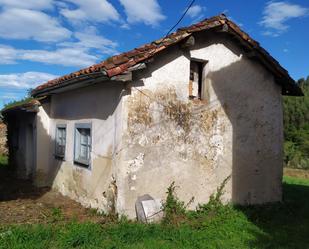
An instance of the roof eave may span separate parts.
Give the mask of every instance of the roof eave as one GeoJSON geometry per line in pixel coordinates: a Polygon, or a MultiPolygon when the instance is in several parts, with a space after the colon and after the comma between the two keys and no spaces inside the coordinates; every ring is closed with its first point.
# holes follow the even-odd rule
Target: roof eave
{"type": "Polygon", "coordinates": [[[289,81],[283,81],[277,80],[277,81],[282,87],[282,95],[289,96],[293,96],[300,97],[304,96],[304,94],[302,90],[291,77],[289,81]]]}
{"type": "Polygon", "coordinates": [[[38,112],[38,107],[40,106],[40,102],[37,100],[35,100],[28,103],[14,106],[4,109],[0,112],[4,115],[5,115],[12,112],[16,112],[23,111],[29,113],[34,113],[38,112]]]}
{"type": "Polygon", "coordinates": [[[145,69],[147,67],[146,63],[139,63],[131,67],[125,72],[121,74],[110,77],[108,77],[106,73],[102,72],[100,72],[93,74],[84,75],[61,82],[61,84],[54,85],[50,87],[41,89],[34,89],[31,93],[32,97],[37,97],[44,96],[65,91],[74,89],[95,84],[99,82],[106,82],[110,81],[119,82],[127,82],[132,81],[132,72],[145,69]]]}
{"type": "Polygon", "coordinates": [[[81,87],[85,85],[90,85],[95,83],[99,80],[105,81],[109,79],[108,77],[102,74],[97,74],[98,77],[93,77],[93,75],[84,75],[61,82],[61,84],[54,85],[40,89],[34,89],[31,93],[32,97],[37,97],[46,96],[52,94],[56,92],[58,93],[62,91],[66,91],[68,89],[77,88],[81,87]]]}

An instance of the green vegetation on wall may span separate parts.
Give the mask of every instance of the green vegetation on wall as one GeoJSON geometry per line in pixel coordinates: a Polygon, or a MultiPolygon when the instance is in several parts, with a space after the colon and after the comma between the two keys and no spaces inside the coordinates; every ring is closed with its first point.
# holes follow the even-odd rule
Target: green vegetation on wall
{"type": "Polygon", "coordinates": [[[301,78],[298,82],[304,93],[305,97],[284,97],[284,134],[285,138],[284,147],[285,156],[284,157],[285,165],[288,167],[305,169],[309,169],[309,77],[306,80],[301,78]]]}
{"type": "MultiPolygon", "coordinates": [[[[4,105],[3,109],[0,111],[3,111],[10,108],[21,105],[26,104],[32,100],[34,99],[31,94],[32,88],[29,88],[27,91],[27,93],[25,97],[19,100],[15,100],[8,103],[4,105]]],[[[1,118],[1,112],[0,114],[0,120],[1,118]]]]}

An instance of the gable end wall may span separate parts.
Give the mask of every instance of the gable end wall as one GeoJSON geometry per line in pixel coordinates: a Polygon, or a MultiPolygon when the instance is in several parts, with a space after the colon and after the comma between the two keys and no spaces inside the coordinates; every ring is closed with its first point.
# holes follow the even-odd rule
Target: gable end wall
{"type": "Polygon", "coordinates": [[[148,194],[155,198],[164,199],[169,185],[173,182],[178,186],[177,192],[180,199],[186,202],[195,197],[190,208],[194,208],[198,203],[205,203],[227,177],[231,176],[225,187],[224,202],[231,201],[244,204],[253,204],[281,200],[282,156],[282,146],[283,138],[281,89],[274,81],[274,77],[258,63],[246,58],[241,50],[223,36],[202,35],[196,37],[196,46],[189,51],[182,51],[176,46],[156,57],[146,70],[137,74],[132,86],[131,95],[124,98],[125,115],[123,144],[125,149],[122,153],[122,162],[118,169],[117,179],[118,187],[118,210],[130,217],[135,217],[134,205],[138,196],[148,194]],[[208,61],[205,94],[205,101],[195,102],[188,99],[188,90],[190,58],[208,61]]]}

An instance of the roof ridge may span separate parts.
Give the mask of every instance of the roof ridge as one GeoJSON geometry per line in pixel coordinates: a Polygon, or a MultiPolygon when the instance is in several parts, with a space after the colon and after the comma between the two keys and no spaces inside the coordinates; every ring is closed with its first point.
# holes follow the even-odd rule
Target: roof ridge
{"type": "Polygon", "coordinates": [[[280,78],[284,78],[288,82],[294,82],[287,72],[266,50],[261,47],[259,43],[252,38],[237,25],[233,22],[223,13],[203,20],[190,26],[177,29],[176,31],[164,37],[145,44],[126,52],[112,56],[100,62],[72,73],[63,76],[49,81],[39,86],[33,90],[32,95],[37,96],[40,92],[49,90],[49,88],[60,87],[62,83],[73,79],[77,79],[84,75],[86,76],[95,73],[102,73],[109,78],[126,73],[129,69],[137,64],[147,60],[168,47],[182,41],[193,33],[211,29],[222,26],[227,25],[227,32],[233,32],[249,46],[250,46],[253,51],[260,53],[263,58],[269,62],[274,69],[280,76],[280,78]]]}

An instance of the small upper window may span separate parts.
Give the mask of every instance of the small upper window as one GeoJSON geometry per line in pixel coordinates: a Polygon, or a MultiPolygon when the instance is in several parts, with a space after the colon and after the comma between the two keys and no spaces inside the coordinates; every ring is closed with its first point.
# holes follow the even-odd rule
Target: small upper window
{"type": "Polygon", "coordinates": [[[74,159],[75,163],[77,163],[88,167],[90,164],[91,144],[91,124],[77,124],[75,127],[75,148],[74,159]]]}
{"type": "Polygon", "coordinates": [[[66,142],[66,126],[64,125],[57,125],[56,129],[55,150],[55,155],[58,157],[64,158],[65,154],[66,142]]]}
{"type": "Polygon", "coordinates": [[[192,60],[190,63],[190,69],[189,88],[189,98],[192,99],[202,99],[202,95],[203,79],[203,73],[205,62],[203,62],[192,60]]]}

